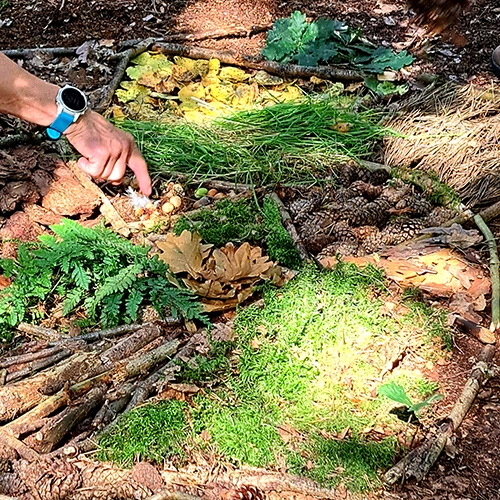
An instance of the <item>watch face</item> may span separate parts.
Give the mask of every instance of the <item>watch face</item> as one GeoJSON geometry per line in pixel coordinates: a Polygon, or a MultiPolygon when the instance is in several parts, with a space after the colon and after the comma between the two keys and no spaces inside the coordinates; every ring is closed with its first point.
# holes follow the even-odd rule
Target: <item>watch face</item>
{"type": "Polygon", "coordinates": [[[75,88],[64,88],[61,93],[61,99],[63,104],[68,108],[73,111],[78,112],[82,112],[86,107],[86,100],[82,92],[75,88]]]}

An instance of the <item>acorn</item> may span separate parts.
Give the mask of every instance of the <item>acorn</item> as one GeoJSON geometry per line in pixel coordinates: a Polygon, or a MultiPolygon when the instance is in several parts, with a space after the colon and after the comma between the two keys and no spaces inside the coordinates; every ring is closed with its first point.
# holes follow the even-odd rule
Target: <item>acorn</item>
{"type": "Polygon", "coordinates": [[[170,201],[166,202],[162,205],[162,211],[164,214],[168,214],[172,213],[175,209],[175,207],[170,201]]]}
{"type": "Polygon", "coordinates": [[[169,202],[175,207],[173,208],[178,208],[182,205],[182,201],[181,197],[177,195],[173,195],[170,199],[169,202]]]}

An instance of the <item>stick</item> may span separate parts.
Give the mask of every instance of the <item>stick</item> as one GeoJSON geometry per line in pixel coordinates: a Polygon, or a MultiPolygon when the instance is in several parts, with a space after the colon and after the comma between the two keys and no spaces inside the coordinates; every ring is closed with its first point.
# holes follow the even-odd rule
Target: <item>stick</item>
{"type": "Polygon", "coordinates": [[[292,219],[285,206],[279,197],[276,193],[271,193],[269,196],[277,206],[279,210],[283,225],[288,232],[301,258],[307,262],[310,262],[310,257],[299,236],[293,223],[292,219]]]}
{"type": "Polygon", "coordinates": [[[472,404],[481,386],[488,375],[488,365],[493,359],[495,352],[494,346],[488,345],[483,348],[478,357],[478,361],[474,366],[461,394],[445,422],[440,426],[438,433],[434,438],[412,451],[386,473],[384,479],[390,486],[399,481],[403,481],[407,478],[414,477],[418,481],[424,479],[438,458],[445,446],[447,441],[459,427],[472,404]]]}
{"type": "Polygon", "coordinates": [[[12,365],[28,363],[28,362],[52,356],[55,354],[57,354],[63,350],[61,347],[50,347],[52,348],[43,349],[35,352],[13,356],[8,357],[0,360],[0,368],[6,368],[12,366],[12,365]]]}
{"type": "Polygon", "coordinates": [[[477,226],[483,235],[487,243],[490,255],[490,276],[492,288],[491,301],[491,310],[492,318],[490,330],[493,331],[500,327],[500,278],[499,273],[500,265],[495,238],[491,231],[486,224],[480,214],[475,214],[474,219],[477,226]]]}
{"type": "Polygon", "coordinates": [[[55,57],[63,57],[75,55],[77,47],[53,47],[49,48],[28,48],[20,49],[4,50],[2,51],[4,55],[12,59],[22,59],[33,56],[38,52],[46,53],[51,55],[55,57]]]}
{"type": "Polygon", "coordinates": [[[101,113],[108,107],[111,102],[115,92],[123,79],[127,66],[131,60],[147,50],[154,40],[155,39],[149,38],[139,43],[134,47],[127,50],[123,53],[118,55],[120,59],[115,71],[114,75],[110,82],[107,86],[102,97],[99,102],[94,108],[95,111],[101,113]]]}
{"type": "Polygon", "coordinates": [[[194,59],[204,59],[208,60],[214,58],[218,59],[222,63],[227,64],[260,70],[286,77],[295,78],[309,78],[312,76],[328,80],[363,81],[364,77],[363,73],[352,70],[335,68],[331,66],[319,66],[315,67],[290,64],[282,64],[271,61],[264,60],[260,57],[250,56],[241,56],[233,52],[227,51],[220,51],[196,47],[191,47],[179,44],[161,43],[153,45],[152,50],[171,55],[179,55],[188,57],[194,59]]]}
{"type": "MultiPolygon", "coordinates": [[[[144,324],[138,324],[122,325],[114,328],[103,330],[99,330],[92,332],[73,337],[68,341],[70,342],[82,340],[86,342],[92,342],[108,338],[112,338],[120,336],[129,333],[133,333],[139,330],[150,326],[150,323],[146,323],[144,324]]],[[[50,343],[49,346],[55,346],[69,342],[65,339],[59,341],[50,343]]]]}
{"type": "Polygon", "coordinates": [[[7,374],[5,378],[5,382],[7,383],[19,380],[23,378],[41,370],[49,366],[56,364],[60,361],[68,357],[75,351],[71,349],[64,349],[51,356],[40,360],[34,361],[24,368],[20,370],[7,374]]]}
{"type": "Polygon", "coordinates": [[[18,453],[20,457],[29,461],[34,462],[40,459],[40,457],[38,453],[12,435],[10,432],[0,429],[0,439],[3,444],[13,449],[18,453]]]}
{"type": "Polygon", "coordinates": [[[454,321],[457,326],[463,331],[468,334],[472,336],[481,342],[485,344],[495,344],[496,340],[495,334],[489,330],[479,325],[478,324],[460,316],[455,316],[454,321]]]}
{"type": "Polygon", "coordinates": [[[41,338],[42,340],[53,341],[60,340],[61,336],[57,331],[52,329],[26,323],[22,322],[18,324],[17,329],[22,332],[32,336],[36,338],[41,338]]]}
{"type": "Polygon", "coordinates": [[[107,388],[106,384],[100,384],[89,391],[81,400],[74,403],[74,406],[68,407],[59,414],[54,417],[35,434],[28,437],[25,441],[28,444],[39,453],[47,453],[53,450],[56,445],[69,433],[74,426],[82,420],[98,406],[102,404],[107,388]]]}

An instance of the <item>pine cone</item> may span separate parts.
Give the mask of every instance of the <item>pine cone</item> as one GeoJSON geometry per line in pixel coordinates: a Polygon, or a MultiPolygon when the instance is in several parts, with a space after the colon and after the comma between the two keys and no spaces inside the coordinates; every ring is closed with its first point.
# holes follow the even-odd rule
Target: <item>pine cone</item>
{"type": "Polygon", "coordinates": [[[372,253],[379,250],[384,246],[397,245],[403,242],[418,236],[420,230],[424,227],[424,223],[422,219],[415,219],[399,218],[388,224],[382,231],[371,234],[362,242],[362,248],[368,253],[372,253]]]}
{"type": "Polygon", "coordinates": [[[265,494],[260,490],[256,487],[251,485],[244,485],[237,488],[223,493],[220,497],[224,500],[265,500],[265,494]]]}
{"type": "Polygon", "coordinates": [[[408,215],[416,217],[422,217],[427,215],[432,211],[432,206],[430,202],[420,196],[411,196],[401,199],[395,206],[396,210],[402,210],[408,215]]]}
{"type": "Polygon", "coordinates": [[[359,256],[359,245],[357,241],[337,241],[327,246],[317,255],[317,259],[320,261],[324,258],[329,257],[342,256],[340,257],[353,256],[359,256]]]}

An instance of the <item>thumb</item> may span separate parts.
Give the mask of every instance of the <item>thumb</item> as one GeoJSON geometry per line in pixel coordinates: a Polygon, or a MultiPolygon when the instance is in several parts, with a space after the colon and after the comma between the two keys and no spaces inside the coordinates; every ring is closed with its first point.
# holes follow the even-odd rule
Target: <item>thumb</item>
{"type": "Polygon", "coordinates": [[[77,160],[77,165],[81,170],[89,175],[94,178],[98,178],[102,172],[102,167],[100,167],[99,163],[93,160],[89,160],[88,158],[84,157],[80,157],[78,161],[77,160]]]}

